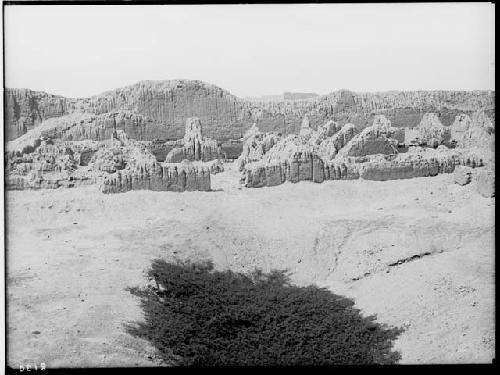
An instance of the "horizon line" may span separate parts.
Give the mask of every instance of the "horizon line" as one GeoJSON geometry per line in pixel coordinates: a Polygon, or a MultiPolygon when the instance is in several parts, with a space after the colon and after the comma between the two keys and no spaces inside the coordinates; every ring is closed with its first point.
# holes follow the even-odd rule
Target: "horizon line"
{"type": "Polygon", "coordinates": [[[172,79],[147,79],[135,81],[135,83],[127,84],[110,89],[102,91],[96,94],[84,96],[71,96],[63,94],[58,94],[45,89],[41,90],[24,87],[10,87],[4,86],[4,91],[9,90],[26,90],[43,93],[54,96],[59,96],[68,99],[84,99],[98,96],[118,90],[134,86],[142,83],[149,82],[159,83],[166,82],[184,81],[191,82],[198,82],[206,85],[213,86],[222,90],[239,99],[245,100],[248,99],[257,99],[268,96],[279,96],[288,93],[312,94],[317,96],[312,98],[296,99],[294,100],[309,100],[330,95],[339,92],[347,91],[356,94],[375,94],[411,92],[495,92],[495,89],[447,89],[398,89],[376,90],[359,91],[346,88],[341,88],[335,89],[327,93],[319,93],[314,91],[301,89],[293,90],[287,89],[277,93],[249,95],[240,96],[235,94],[230,90],[216,84],[206,81],[198,79],[178,78],[172,79]]]}

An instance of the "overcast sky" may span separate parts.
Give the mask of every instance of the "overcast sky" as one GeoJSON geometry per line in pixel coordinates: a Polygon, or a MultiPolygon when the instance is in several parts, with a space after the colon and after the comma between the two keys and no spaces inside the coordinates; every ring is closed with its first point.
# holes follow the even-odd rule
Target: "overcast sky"
{"type": "Polygon", "coordinates": [[[144,80],[183,79],[197,79],[213,83],[241,97],[277,94],[287,91],[315,92],[321,94],[344,88],[356,91],[414,90],[419,89],[494,89],[494,6],[488,3],[446,4],[261,5],[175,6],[5,6],[5,78],[7,87],[22,87],[73,97],[89,96],[144,80]]]}

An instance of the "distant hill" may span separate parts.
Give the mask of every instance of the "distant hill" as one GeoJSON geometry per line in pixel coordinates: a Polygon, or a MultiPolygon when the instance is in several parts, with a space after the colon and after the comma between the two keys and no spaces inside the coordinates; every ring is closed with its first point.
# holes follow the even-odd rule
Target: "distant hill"
{"type": "Polygon", "coordinates": [[[284,100],[297,100],[314,98],[319,96],[318,94],[314,93],[307,93],[289,92],[285,92],[283,95],[284,100]]]}
{"type": "Polygon", "coordinates": [[[246,97],[242,98],[243,100],[251,102],[274,102],[283,101],[284,99],[284,95],[282,94],[279,94],[275,95],[266,95],[255,97],[246,97]]]}
{"type": "Polygon", "coordinates": [[[195,80],[173,80],[169,81],[144,81],[87,98],[70,98],[24,89],[5,89],[5,132],[7,141],[15,139],[41,124],[48,119],[71,115],[71,123],[61,128],[63,132],[71,131],[71,135],[85,136],[91,139],[107,136],[109,128],[123,129],[131,138],[146,140],[158,139],[162,140],[177,139],[183,136],[186,118],[196,116],[202,120],[204,135],[221,140],[239,138],[254,122],[263,131],[276,131],[284,133],[297,133],[304,115],[308,114],[312,128],[329,120],[334,120],[343,123],[350,122],[361,128],[371,123],[375,114],[383,114],[396,126],[414,127],[426,112],[436,112],[442,123],[449,126],[457,114],[484,110],[494,122],[495,91],[416,91],[406,92],[396,91],[377,93],[355,93],[344,89],[320,96],[307,93],[286,93],[282,95],[262,97],[260,101],[250,98],[240,99],[218,86],[195,80]],[[79,131],[71,130],[72,124],[80,126],[79,131]]]}
{"type": "Polygon", "coordinates": [[[256,97],[246,97],[242,99],[253,102],[276,102],[288,100],[300,100],[314,98],[319,96],[319,94],[311,93],[306,93],[284,92],[283,94],[271,95],[267,95],[256,97]]]}

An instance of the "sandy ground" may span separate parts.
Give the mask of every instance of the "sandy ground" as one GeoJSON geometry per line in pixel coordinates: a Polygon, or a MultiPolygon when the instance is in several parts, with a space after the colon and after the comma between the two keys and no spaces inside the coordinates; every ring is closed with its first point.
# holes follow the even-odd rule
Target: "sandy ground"
{"type": "Polygon", "coordinates": [[[145,272],[154,258],[212,259],[217,267],[243,271],[258,267],[264,270],[288,269],[297,284],[316,284],[352,298],[365,315],[377,314],[379,322],[407,328],[394,345],[402,354],[401,363],[451,363],[490,362],[494,356],[494,200],[476,194],[475,182],[463,187],[454,184],[452,175],[397,181],[330,181],[320,184],[304,182],[259,189],[238,188],[238,174],[233,165],[226,164],[226,172],[212,177],[213,192],[162,192],[140,191],[104,196],[94,187],[49,191],[7,192],[7,255],[8,343],[7,362],[11,366],[44,362],[48,367],[99,366],[153,366],[159,364],[149,343],[126,334],[126,325],[143,318],[137,298],[125,288],[146,285],[145,272]]]}

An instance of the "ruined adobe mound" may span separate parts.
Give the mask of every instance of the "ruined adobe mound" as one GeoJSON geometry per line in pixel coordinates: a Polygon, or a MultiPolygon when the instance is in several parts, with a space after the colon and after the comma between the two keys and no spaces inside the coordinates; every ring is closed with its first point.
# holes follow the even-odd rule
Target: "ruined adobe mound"
{"type": "Polygon", "coordinates": [[[171,163],[177,163],[183,160],[196,161],[209,161],[217,159],[225,159],[225,156],[215,140],[203,137],[202,132],[202,125],[200,119],[195,117],[186,119],[186,123],[185,134],[183,140],[183,146],[171,150],[167,155],[164,162],[171,163]]]}
{"type": "Polygon", "coordinates": [[[219,124],[232,124],[234,128],[226,128],[227,138],[238,136],[247,123],[237,98],[221,88],[200,81],[180,80],[170,81],[144,81],[88,98],[76,99],[63,97],[22,89],[7,89],[6,94],[6,131],[8,140],[14,139],[34,128],[49,118],[58,117],[74,113],[83,113],[97,115],[113,112],[132,112],[141,119],[123,122],[120,126],[131,138],[151,141],[158,138],[164,141],[182,137],[185,119],[194,116],[198,117],[207,125],[207,133],[214,136],[213,131],[219,124]]]}
{"type": "MultiPolygon", "coordinates": [[[[116,127],[124,130],[131,139],[148,141],[159,140],[163,142],[183,137],[185,118],[198,117],[203,122],[205,136],[221,141],[238,138],[256,122],[262,131],[286,134],[297,134],[302,120],[307,114],[311,129],[316,129],[327,121],[333,119],[341,125],[351,123],[361,129],[372,123],[374,115],[384,115],[397,127],[415,127],[421,122],[423,113],[432,112],[437,114],[445,126],[451,125],[455,117],[461,113],[471,114],[482,109],[494,122],[495,93],[490,91],[428,91],[369,93],[356,93],[346,90],[335,91],[329,94],[302,100],[284,100],[259,102],[243,100],[216,86],[204,82],[192,80],[173,80],[169,81],[145,81],[87,98],[69,98],[23,89],[5,89],[5,118],[6,140],[13,140],[39,126],[46,120],[76,113],[98,116],[108,113],[132,113],[137,117],[120,120],[116,127]]],[[[96,132],[82,131],[74,136],[96,137],[96,132]]],[[[100,134],[101,139],[109,138],[109,134],[100,134]]]]}
{"type": "Polygon", "coordinates": [[[385,116],[379,115],[374,118],[373,125],[364,129],[363,131],[352,138],[339,152],[337,158],[356,157],[377,154],[381,154],[388,155],[397,153],[397,142],[392,137],[396,129],[391,126],[391,123],[385,116]]]}
{"type": "Polygon", "coordinates": [[[242,153],[237,160],[238,169],[242,171],[246,164],[257,161],[262,160],[263,156],[282,138],[281,135],[274,133],[262,133],[255,124],[244,134],[243,139],[242,153]]]}
{"type": "Polygon", "coordinates": [[[179,191],[210,190],[210,172],[217,173],[223,171],[223,166],[219,163],[206,164],[202,162],[193,164],[188,161],[180,164],[158,162],[151,150],[151,142],[144,142],[128,139],[127,134],[121,129],[111,128],[111,138],[101,141],[64,141],[37,135],[43,134],[43,129],[52,131],[60,128],[61,124],[73,126],[75,122],[72,117],[70,122],[50,121],[48,125],[42,125],[40,130],[34,129],[8,146],[6,162],[6,188],[10,190],[40,189],[78,186],[84,184],[97,184],[103,193],[115,193],[143,189],[169,191],[179,191]]]}
{"type": "MultiPolygon", "coordinates": [[[[259,144],[255,139],[265,139],[265,135],[255,131],[245,140],[244,149],[255,150],[252,159],[247,157],[240,161],[241,183],[248,187],[276,186],[287,181],[294,182],[305,180],[321,183],[325,180],[346,179],[387,180],[434,176],[440,173],[452,173],[458,164],[475,168],[491,162],[491,151],[478,148],[462,148],[450,149],[443,145],[433,149],[426,149],[419,147],[413,147],[406,153],[397,153],[398,141],[393,138],[397,130],[385,116],[376,115],[372,125],[357,133],[354,125],[348,124],[340,128],[334,121],[315,131],[311,129],[306,117],[303,123],[303,127],[299,134],[282,137],[268,149],[262,148],[262,140],[259,144]]],[[[442,139],[443,130],[435,115],[424,116],[425,120],[419,130],[426,140],[442,139]]]]}
{"type": "Polygon", "coordinates": [[[127,160],[125,168],[120,169],[104,177],[101,181],[99,187],[103,193],[116,193],[134,190],[173,191],[181,192],[184,191],[193,191],[197,190],[206,191],[210,191],[210,168],[203,165],[193,165],[189,162],[177,163],[159,163],[151,152],[145,147],[139,144],[132,144],[134,145],[121,148],[121,152],[125,156],[127,160]]]}
{"type": "Polygon", "coordinates": [[[487,198],[495,197],[495,172],[494,167],[490,167],[486,168],[478,172],[477,177],[477,190],[479,194],[487,198]]]}
{"type": "Polygon", "coordinates": [[[438,114],[434,113],[426,113],[417,127],[412,129],[406,128],[405,131],[405,145],[424,145],[436,148],[439,145],[444,144],[448,137],[449,130],[443,125],[439,119],[438,114]]]}
{"type": "Polygon", "coordinates": [[[486,115],[483,111],[478,111],[473,114],[472,118],[465,114],[458,115],[450,128],[450,132],[451,142],[455,143],[457,147],[465,148],[474,147],[489,147],[493,144],[494,148],[494,124],[486,115]]]}

